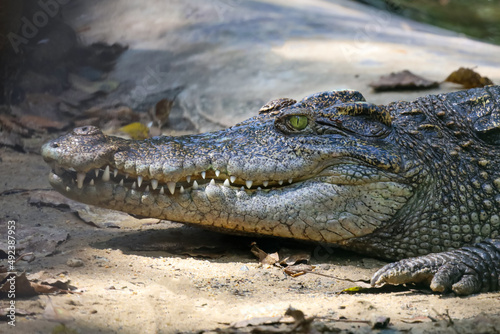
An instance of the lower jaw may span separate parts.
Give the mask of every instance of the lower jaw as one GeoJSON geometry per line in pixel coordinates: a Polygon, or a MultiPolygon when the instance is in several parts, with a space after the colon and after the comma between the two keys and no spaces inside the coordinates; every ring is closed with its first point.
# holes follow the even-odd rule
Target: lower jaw
{"type": "MultiPolygon", "coordinates": [[[[182,216],[182,211],[178,215],[171,212],[166,213],[164,209],[175,206],[180,212],[191,205],[197,205],[195,201],[212,200],[219,200],[223,198],[236,198],[240,200],[245,200],[257,196],[267,196],[284,190],[284,188],[269,188],[263,189],[259,187],[250,189],[240,186],[224,185],[220,182],[211,181],[195,186],[178,187],[173,194],[163,186],[153,189],[149,185],[140,187],[132,186],[130,182],[124,185],[109,181],[97,181],[91,185],[87,184],[79,188],[73,177],[51,173],[49,177],[49,182],[56,190],[65,196],[83,203],[134,214],[163,219],[180,220],[174,216],[182,216]]],[[[300,184],[294,184],[288,188],[296,188],[300,184]]]]}

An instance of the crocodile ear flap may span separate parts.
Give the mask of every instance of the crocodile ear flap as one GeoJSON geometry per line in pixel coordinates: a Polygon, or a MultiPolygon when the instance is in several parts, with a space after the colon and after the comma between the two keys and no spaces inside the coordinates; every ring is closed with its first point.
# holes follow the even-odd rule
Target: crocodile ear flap
{"type": "Polygon", "coordinates": [[[494,110],[491,114],[483,116],[477,119],[474,123],[474,129],[479,138],[488,144],[493,145],[500,145],[500,110],[494,110]]]}
{"type": "Polygon", "coordinates": [[[353,116],[359,116],[363,115],[368,116],[390,127],[392,123],[392,118],[389,112],[385,109],[381,108],[376,105],[370,103],[362,102],[355,102],[351,103],[344,103],[333,107],[337,110],[338,114],[353,116]]]}

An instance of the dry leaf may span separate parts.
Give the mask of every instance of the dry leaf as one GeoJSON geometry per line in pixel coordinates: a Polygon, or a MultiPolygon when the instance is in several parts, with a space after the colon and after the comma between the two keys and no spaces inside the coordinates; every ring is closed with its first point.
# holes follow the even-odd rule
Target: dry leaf
{"type": "Polygon", "coordinates": [[[299,249],[294,249],[282,248],[279,252],[281,260],[280,261],[280,265],[283,266],[289,266],[299,264],[308,264],[310,261],[311,255],[310,251],[306,251],[299,249]]]}
{"type": "Polygon", "coordinates": [[[118,130],[125,133],[135,140],[141,140],[145,139],[149,137],[149,128],[145,125],[139,122],[135,122],[122,127],[118,130]]]}
{"type": "Polygon", "coordinates": [[[14,290],[17,297],[24,297],[33,296],[37,294],[35,290],[31,285],[31,284],[27,278],[25,272],[17,274],[10,274],[4,273],[0,274],[0,295],[4,294],[8,294],[12,286],[16,286],[14,290]]]}
{"type": "Polygon", "coordinates": [[[251,252],[258,258],[260,263],[268,265],[273,265],[279,262],[279,256],[278,252],[268,254],[259,248],[256,243],[252,243],[252,245],[251,252]]]}
{"type": "Polygon", "coordinates": [[[168,121],[169,116],[171,112],[172,107],[175,101],[167,98],[164,98],[156,103],[155,107],[151,109],[152,118],[153,118],[158,125],[159,129],[160,128],[165,125],[168,121]]]}
{"type": "Polygon", "coordinates": [[[444,81],[460,84],[464,86],[464,88],[476,88],[483,87],[489,85],[493,85],[493,83],[488,77],[483,77],[472,69],[460,67],[459,69],[451,73],[444,81]]]}
{"type": "Polygon", "coordinates": [[[386,76],[381,76],[379,80],[369,84],[376,92],[383,91],[408,90],[415,90],[435,88],[439,86],[439,83],[436,81],[430,81],[407,70],[399,72],[390,74],[386,76]]]}

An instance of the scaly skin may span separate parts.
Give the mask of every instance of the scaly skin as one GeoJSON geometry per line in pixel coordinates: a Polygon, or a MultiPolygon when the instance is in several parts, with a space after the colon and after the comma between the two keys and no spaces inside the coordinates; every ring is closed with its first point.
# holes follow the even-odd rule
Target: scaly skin
{"type": "Polygon", "coordinates": [[[289,99],[274,100],[262,108],[259,115],[225,130],[190,136],[153,138],[142,141],[131,141],[104,135],[99,129],[90,126],[75,129],[71,133],[45,144],[42,149],[43,158],[53,167],[49,182],[62,194],[82,202],[139,215],[177,221],[230,232],[258,234],[337,244],[345,248],[389,259],[406,259],[383,268],[373,277],[372,284],[428,281],[436,292],[451,289],[459,294],[497,290],[500,284],[500,243],[494,240],[500,234],[500,86],[421,98],[413,102],[395,102],[383,107],[365,103],[361,94],[354,91],[338,91],[315,94],[299,102],[289,99]]]}

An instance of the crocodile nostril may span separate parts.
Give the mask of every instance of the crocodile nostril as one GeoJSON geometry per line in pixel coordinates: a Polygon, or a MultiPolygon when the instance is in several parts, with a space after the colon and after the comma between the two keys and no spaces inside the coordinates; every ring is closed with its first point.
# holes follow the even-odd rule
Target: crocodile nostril
{"type": "Polygon", "coordinates": [[[51,146],[51,148],[58,148],[59,146],[60,145],[56,143],[52,143],[51,146]]]}

